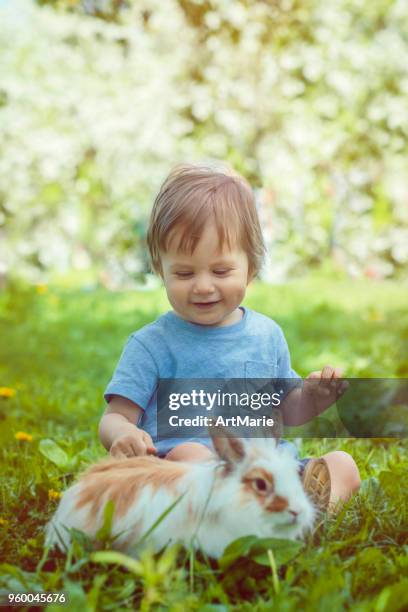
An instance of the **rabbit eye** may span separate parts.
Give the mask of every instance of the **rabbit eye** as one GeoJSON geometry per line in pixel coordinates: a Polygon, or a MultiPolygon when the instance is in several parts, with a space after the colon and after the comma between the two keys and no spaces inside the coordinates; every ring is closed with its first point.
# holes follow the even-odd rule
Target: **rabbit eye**
{"type": "Polygon", "coordinates": [[[258,478],[254,480],[254,482],[256,489],[263,492],[267,490],[267,484],[264,479],[258,478]]]}

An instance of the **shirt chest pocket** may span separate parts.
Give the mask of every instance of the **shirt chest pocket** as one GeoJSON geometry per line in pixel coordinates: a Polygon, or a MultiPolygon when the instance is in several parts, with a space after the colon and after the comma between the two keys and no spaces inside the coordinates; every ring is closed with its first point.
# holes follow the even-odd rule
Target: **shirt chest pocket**
{"type": "Polygon", "coordinates": [[[271,358],[271,362],[250,360],[245,362],[245,378],[275,378],[277,370],[277,365],[276,360],[272,359],[271,358]]]}

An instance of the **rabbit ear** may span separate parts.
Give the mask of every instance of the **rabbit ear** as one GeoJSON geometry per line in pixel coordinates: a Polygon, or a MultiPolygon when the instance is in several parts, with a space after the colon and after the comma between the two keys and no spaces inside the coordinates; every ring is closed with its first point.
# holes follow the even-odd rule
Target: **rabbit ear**
{"type": "Polygon", "coordinates": [[[218,426],[214,427],[210,427],[209,432],[216,452],[221,459],[231,465],[242,461],[245,455],[245,445],[242,439],[233,436],[229,431],[229,430],[222,426],[218,426]]]}
{"type": "Polygon", "coordinates": [[[283,432],[283,423],[282,414],[279,409],[273,409],[270,415],[273,419],[274,423],[273,427],[269,427],[261,426],[257,428],[253,428],[251,431],[251,437],[259,439],[263,439],[272,441],[274,440],[277,447],[283,432]]]}
{"type": "Polygon", "coordinates": [[[278,446],[283,432],[283,422],[282,413],[280,409],[273,409],[272,412],[272,417],[274,421],[274,423],[272,431],[272,436],[275,438],[276,446],[278,446]]]}

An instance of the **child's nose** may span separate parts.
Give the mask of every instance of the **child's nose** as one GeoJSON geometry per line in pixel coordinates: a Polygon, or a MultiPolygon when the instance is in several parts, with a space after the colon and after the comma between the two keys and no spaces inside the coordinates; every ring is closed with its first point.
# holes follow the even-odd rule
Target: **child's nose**
{"type": "Polygon", "coordinates": [[[207,276],[201,275],[203,276],[197,276],[195,280],[193,288],[193,292],[197,294],[201,294],[212,293],[214,290],[213,281],[207,276]]]}

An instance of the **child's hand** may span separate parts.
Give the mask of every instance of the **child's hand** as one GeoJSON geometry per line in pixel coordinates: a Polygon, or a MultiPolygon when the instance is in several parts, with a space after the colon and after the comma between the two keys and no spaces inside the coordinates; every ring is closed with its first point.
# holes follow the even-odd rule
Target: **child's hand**
{"type": "Polygon", "coordinates": [[[135,456],[141,456],[151,454],[156,454],[157,450],[154,445],[151,437],[147,432],[135,428],[135,432],[123,434],[117,437],[113,442],[110,449],[110,453],[113,457],[120,458],[127,458],[135,456]]]}
{"type": "Polygon", "coordinates": [[[308,375],[304,382],[303,389],[306,401],[312,401],[317,414],[319,414],[333,404],[345,392],[348,387],[348,382],[341,379],[343,371],[339,368],[334,368],[328,365],[320,371],[315,371],[308,375]]]}

